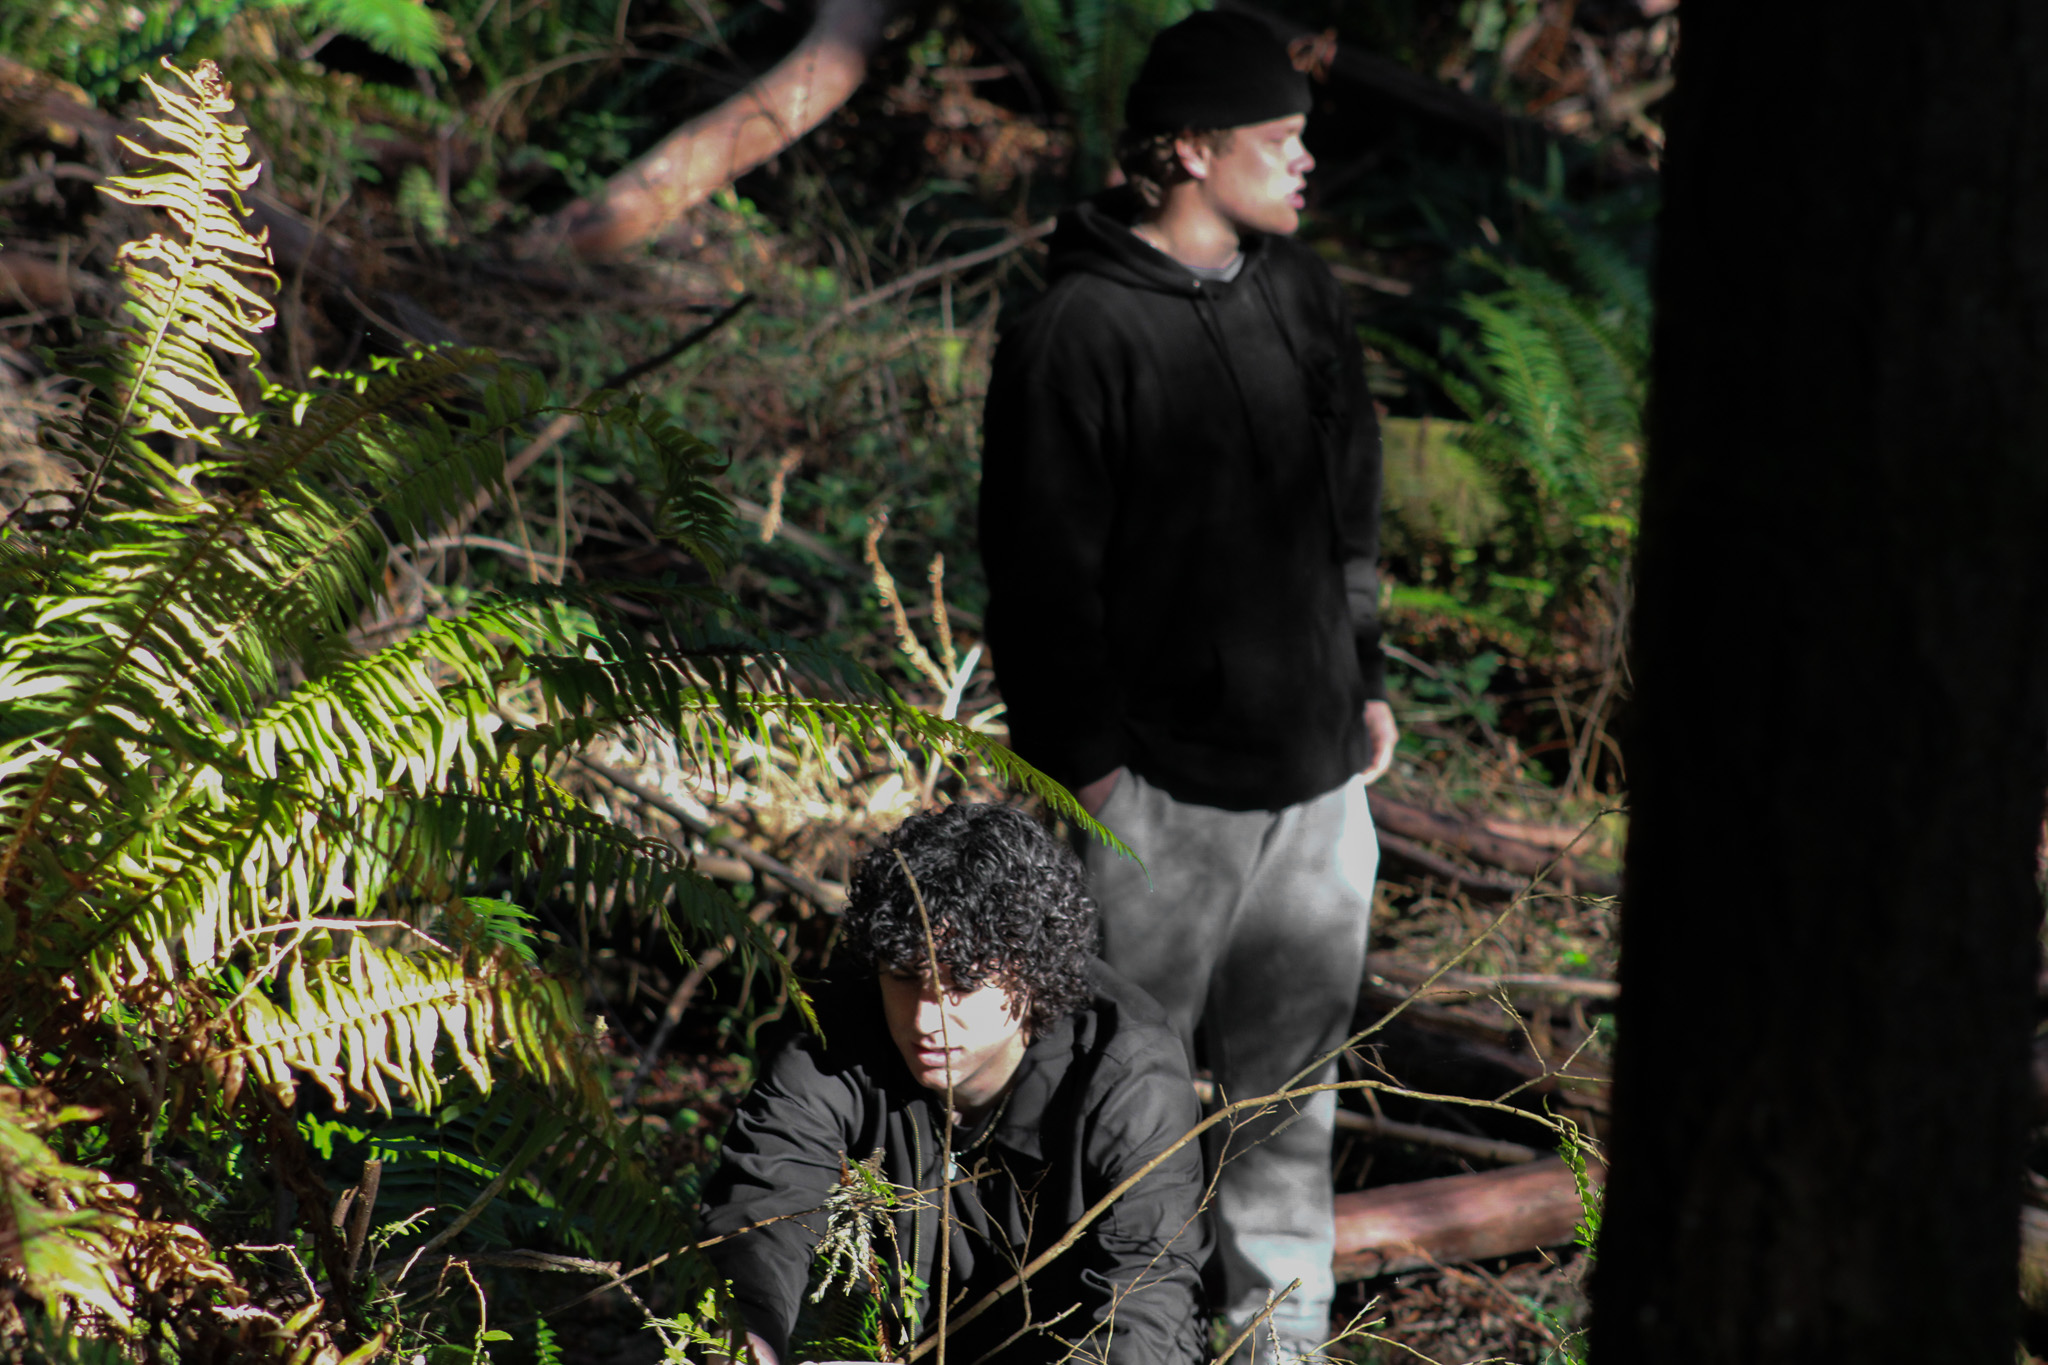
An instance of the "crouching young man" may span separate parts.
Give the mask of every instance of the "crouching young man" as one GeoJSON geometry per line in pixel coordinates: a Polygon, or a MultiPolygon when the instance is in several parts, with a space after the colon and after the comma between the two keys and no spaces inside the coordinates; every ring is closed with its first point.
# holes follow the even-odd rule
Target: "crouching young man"
{"type": "MultiPolygon", "coordinates": [[[[1096,914],[1074,857],[1030,818],[1006,806],[959,805],[911,819],[861,862],[850,883],[839,961],[852,971],[816,996],[821,1036],[798,1031],[767,1051],[757,1082],[735,1118],[704,1201],[707,1234],[740,1234],[706,1252],[730,1283],[761,1365],[786,1363],[814,1252],[825,1230],[824,1204],[848,1166],[879,1155],[885,1180],[923,1193],[894,1212],[894,1238],[875,1236],[893,1311],[908,1297],[914,1321],[888,1325],[897,1351],[936,1327],[941,1276],[939,1192],[947,1125],[953,1154],[949,1309],[954,1322],[1072,1227],[1090,1206],[1178,1140],[1199,1118],[1181,1042],[1156,1003],[1096,959],[1096,914]]],[[[1197,1144],[1188,1142],[1142,1179],[1063,1254],[948,1338],[950,1360],[1010,1365],[1077,1359],[1120,1365],[1191,1365],[1204,1356],[1199,1276],[1210,1247],[1199,1212],[1204,1176],[1197,1144]]]]}

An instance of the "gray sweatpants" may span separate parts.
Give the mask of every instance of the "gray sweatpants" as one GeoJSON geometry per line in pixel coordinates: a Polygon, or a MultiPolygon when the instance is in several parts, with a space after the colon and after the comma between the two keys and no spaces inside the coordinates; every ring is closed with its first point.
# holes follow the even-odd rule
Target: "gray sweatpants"
{"type": "MultiPolygon", "coordinates": [[[[1093,895],[1102,911],[1106,960],[1162,1003],[1192,1054],[1198,1025],[1220,1098],[1236,1100],[1274,1092],[1347,1036],[1363,969],[1378,848],[1361,779],[1285,810],[1238,812],[1182,803],[1126,770],[1098,815],[1139,857],[1143,867],[1090,840],[1083,852],[1093,895]]],[[[1334,1237],[1330,1156],[1336,1095],[1327,1091],[1236,1129],[1212,1154],[1221,1162],[1216,1207],[1227,1319],[1238,1328],[1263,1309],[1267,1296],[1298,1278],[1301,1284],[1257,1334],[1262,1362],[1269,1334],[1297,1350],[1327,1338],[1334,1237]]],[[[1333,1066],[1308,1080],[1333,1080],[1333,1066]]]]}

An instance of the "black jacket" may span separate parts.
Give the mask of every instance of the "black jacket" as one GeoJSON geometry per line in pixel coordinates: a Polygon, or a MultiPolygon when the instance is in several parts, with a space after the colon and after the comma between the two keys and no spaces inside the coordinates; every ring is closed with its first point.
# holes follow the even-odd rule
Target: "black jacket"
{"type": "MultiPolygon", "coordinates": [[[[964,1171],[989,1173],[955,1189],[951,1279],[955,1317],[1072,1227],[1088,1207],[1195,1125],[1199,1117],[1182,1045],[1151,998],[1097,961],[1093,1001],[1030,1043],[1017,1076],[982,1139],[959,1160],[964,1171]]],[[[795,1031],[774,1048],[730,1129],[705,1197],[706,1233],[725,1234],[767,1218],[818,1209],[840,1178],[843,1165],[882,1152],[885,1179],[935,1196],[943,1100],[912,1079],[888,1033],[872,977],[819,993],[823,1038],[795,1031]]],[[[1209,1238],[1198,1212],[1204,1180],[1199,1142],[1190,1142],[1134,1187],[1070,1249],[1027,1284],[1033,1321],[1056,1320],[1049,1332],[1028,1331],[998,1357],[1004,1365],[1059,1361],[1074,1340],[1099,1332],[1082,1354],[1118,1365],[1195,1365],[1205,1354],[1199,1278],[1209,1238]]],[[[824,1218],[811,1215],[785,1219],[708,1248],[707,1254],[731,1283],[747,1324],[785,1359],[824,1218]]],[[[1025,1297],[1014,1291],[948,1341],[947,1358],[968,1363],[1002,1344],[1024,1325],[1025,1297]]],[[[908,1268],[937,1293],[936,1208],[896,1215],[896,1243],[908,1268]]],[[[922,1307],[923,1331],[936,1325],[935,1301],[922,1307]]]]}
{"type": "Polygon", "coordinates": [[[1355,333],[1327,267],[1292,239],[1247,237],[1243,270],[1231,283],[1203,282],[1127,230],[1114,192],[1064,213],[1052,240],[1052,285],[1006,332],[996,355],[986,413],[979,533],[991,593],[987,627],[1014,745],[1025,758],[1072,786],[1126,765],[1180,800],[1231,809],[1276,809],[1334,789],[1366,762],[1362,703],[1382,694],[1376,598],[1381,444],[1355,333]]]}

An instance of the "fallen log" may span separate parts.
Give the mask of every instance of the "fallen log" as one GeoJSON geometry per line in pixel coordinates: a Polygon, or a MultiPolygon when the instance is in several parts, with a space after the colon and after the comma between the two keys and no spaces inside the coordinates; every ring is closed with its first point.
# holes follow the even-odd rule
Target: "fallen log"
{"type": "Polygon", "coordinates": [[[1526,820],[1494,814],[1480,816],[1478,823],[1494,834],[1539,847],[1556,851],[1568,850],[1582,841],[1585,832],[1581,826],[1526,820]]]}
{"type": "Polygon", "coordinates": [[[1583,1209],[1572,1173],[1562,1160],[1551,1158],[1499,1170],[1404,1183],[1336,1196],[1336,1244],[1332,1267],[1339,1282],[1367,1279],[1447,1262],[1479,1260],[1568,1244],[1574,1240],[1583,1209]]]}
{"type": "Polygon", "coordinates": [[[1502,835],[1482,823],[1404,803],[1376,791],[1368,792],[1375,826],[1403,838],[1447,845],[1474,859],[1527,877],[1540,874],[1572,889],[1599,896],[1618,895],[1619,879],[1611,873],[1597,869],[1575,855],[1502,835]]]}
{"type": "Polygon", "coordinates": [[[564,237],[574,253],[585,260],[607,257],[655,238],[720,189],[790,146],[840,108],[861,84],[893,10],[893,0],[820,0],[810,32],[787,57],[732,98],[681,126],[608,182],[596,196],[572,203],[555,218],[551,231],[564,237]]]}

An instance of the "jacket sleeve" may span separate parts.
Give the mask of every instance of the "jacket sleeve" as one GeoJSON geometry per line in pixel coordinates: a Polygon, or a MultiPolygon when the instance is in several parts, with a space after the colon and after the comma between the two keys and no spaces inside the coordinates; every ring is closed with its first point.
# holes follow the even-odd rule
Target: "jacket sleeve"
{"type": "Polygon", "coordinates": [[[785,1360],[806,1284],[812,1254],[825,1229],[824,1201],[838,1183],[843,1153],[856,1130],[858,1099],[849,1081],[820,1070],[818,1039],[799,1031],[773,1053],[727,1131],[720,1164],[706,1187],[703,1225],[708,1236],[726,1235],[767,1219],[782,1219],[707,1248],[705,1253],[731,1286],[748,1330],[760,1335],[785,1360]]]}
{"type": "Polygon", "coordinates": [[[1343,532],[1344,578],[1359,668],[1369,699],[1385,699],[1384,662],[1380,647],[1382,630],[1378,602],[1377,562],[1379,558],[1383,452],[1376,406],[1365,380],[1363,353],[1356,326],[1332,280],[1329,294],[1339,332],[1349,429],[1340,452],[1343,496],[1339,519],[1343,532]]]}
{"type": "MultiPolygon", "coordinates": [[[[1201,1212],[1204,1184],[1200,1143],[1189,1141],[1115,1203],[1076,1251],[1084,1256],[1079,1317],[1096,1338],[1081,1354],[1113,1365],[1196,1365],[1206,1357],[1200,1270],[1209,1253],[1209,1230],[1201,1212]]],[[[1098,1199],[1194,1128],[1199,1116],[1181,1045],[1162,1027],[1158,1045],[1140,1058],[1110,1095],[1091,1127],[1086,1154],[1091,1180],[1090,1199],[1098,1199]]]]}
{"type": "Polygon", "coordinates": [[[985,414],[978,532],[989,591],[988,633],[1013,745],[1024,758],[1071,788],[1101,777],[1127,761],[1119,698],[1112,680],[1102,580],[1110,533],[1118,509],[1113,473],[1121,420],[1112,370],[1101,358],[1101,326],[1054,297],[1043,303],[1003,340],[995,356],[985,414]]]}

